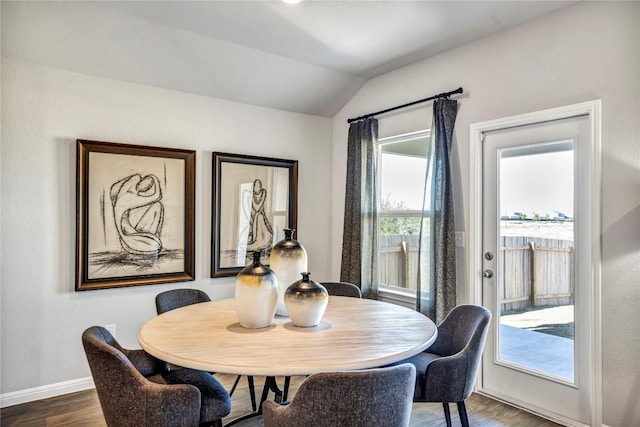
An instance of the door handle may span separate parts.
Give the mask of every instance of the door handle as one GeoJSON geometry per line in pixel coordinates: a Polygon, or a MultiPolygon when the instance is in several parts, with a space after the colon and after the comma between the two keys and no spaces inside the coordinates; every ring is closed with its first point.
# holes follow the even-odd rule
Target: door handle
{"type": "Polygon", "coordinates": [[[483,271],[482,276],[485,278],[492,278],[494,273],[493,272],[491,269],[487,269],[483,271]]]}

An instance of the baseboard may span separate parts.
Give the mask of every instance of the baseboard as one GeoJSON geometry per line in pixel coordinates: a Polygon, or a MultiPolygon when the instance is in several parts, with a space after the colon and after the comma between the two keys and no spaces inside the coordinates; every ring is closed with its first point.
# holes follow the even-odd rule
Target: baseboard
{"type": "MultiPolygon", "coordinates": [[[[514,403],[511,399],[507,400],[499,396],[495,393],[490,393],[482,390],[476,389],[475,392],[482,395],[498,401],[507,405],[509,405],[543,418],[547,419],[558,424],[569,427],[590,427],[582,423],[563,417],[540,408],[533,408],[529,405],[525,405],[514,403]]],[[[611,427],[606,424],[602,423],[596,425],[599,427],[611,427]]]]}
{"type": "Polygon", "coordinates": [[[15,405],[34,401],[47,398],[89,389],[94,388],[93,377],[86,377],[43,386],[8,393],[0,394],[0,408],[3,408],[15,405]]]}

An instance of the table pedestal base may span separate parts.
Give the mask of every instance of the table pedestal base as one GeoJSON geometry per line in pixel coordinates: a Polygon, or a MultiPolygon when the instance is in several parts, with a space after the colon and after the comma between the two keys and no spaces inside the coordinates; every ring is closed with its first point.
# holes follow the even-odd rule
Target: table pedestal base
{"type": "MultiPolygon", "coordinates": [[[[271,376],[266,376],[262,394],[256,411],[233,420],[226,424],[225,423],[225,427],[229,427],[234,425],[247,419],[262,415],[262,403],[267,400],[268,394],[272,390],[274,393],[274,402],[280,403],[283,401],[283,392],[278,386],[275,377],[271,376]]],[[[290,380],[290,377],[287,377],[285,381],[290,380]]],[[[288,387],[285,387],[285,390],[288,390],[288,387]]],[[[284,399],[286,399],[285,395],[284,399]]]]}

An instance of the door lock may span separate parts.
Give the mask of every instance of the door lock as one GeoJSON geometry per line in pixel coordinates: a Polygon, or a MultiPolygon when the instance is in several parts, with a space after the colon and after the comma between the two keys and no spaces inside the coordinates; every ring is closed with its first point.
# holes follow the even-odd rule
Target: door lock
{"type": "Polygon", "coordinates": [[[485,278],[492,278],[494,273],[493,272],[491,269],[487,269],[483,271],[482,276],[485,278]]]}
{"type": "Polygon", "coordinates": [[[486,252],[485,252],[484,256],[486,260],[491,261],[493,258],[494,257],[492,252],[488,251],[486,252]]]}

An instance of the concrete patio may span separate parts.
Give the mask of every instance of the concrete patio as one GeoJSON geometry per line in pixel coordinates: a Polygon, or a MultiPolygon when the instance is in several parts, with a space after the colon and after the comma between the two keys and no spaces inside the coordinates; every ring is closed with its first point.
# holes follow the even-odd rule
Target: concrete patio
{"type": "Polygon", "coordinates": [[[501,335],[500,344],[500,356],[501,360],[523,366],[529,369],[549,374],[570,382],[574,381],[574,339],[536,331],[536,329],[545,330],[554,329],[567,336],[567,330],[573,331],[573,306],[559,306],[510,315],[503,315],[501,319],[500,331],[501,335]]]}

